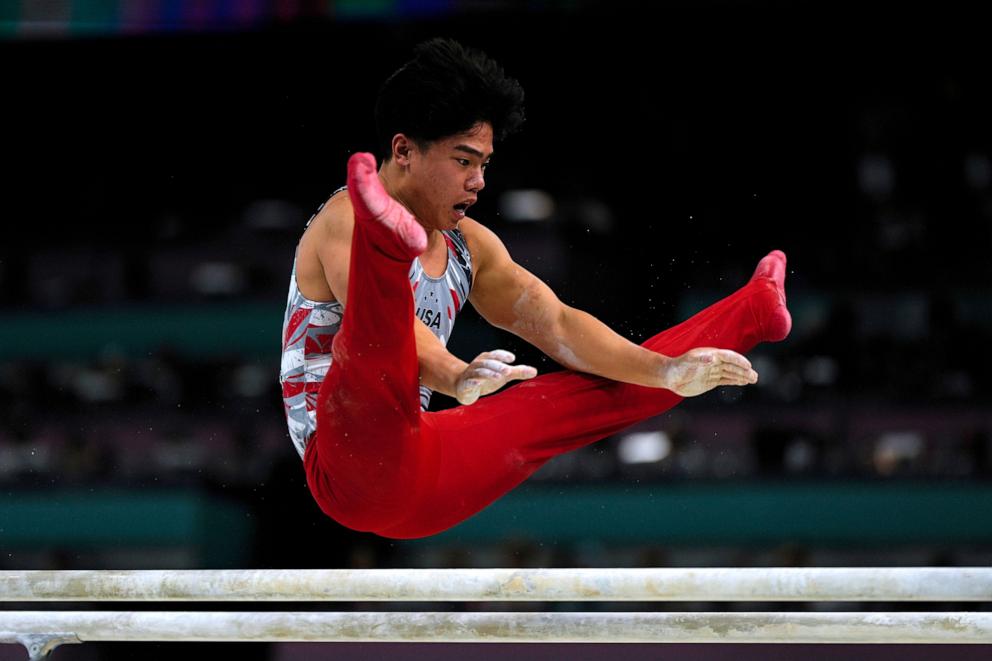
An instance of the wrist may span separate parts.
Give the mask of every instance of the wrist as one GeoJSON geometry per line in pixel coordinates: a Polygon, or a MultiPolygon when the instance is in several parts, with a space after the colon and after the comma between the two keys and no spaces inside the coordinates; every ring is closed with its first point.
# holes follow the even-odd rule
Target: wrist
{"type": "Polygon", "coordinates": [[[441,351],[425,350],[419,357],[419,384],[434,391],[449,396],[454,397],[459,378],[468,365],[443,349],[441,351]]]}
{"type": "Polygon", "coordinates": [[[665,388],[670,388],[670,369],[673,361],[673,357],[658,353],[652,352],[654,358],[652,359],[651,366],[654,377],[654,387],[665,388]]]}
{"type": "Polygon", "coordinates": [[[458,382],[465,371],[469,364],[448,353],[447,359],[438,371],[438,377],[439,384],[432,389],[439,391],[451,397],[456,397],[458,382]]]}

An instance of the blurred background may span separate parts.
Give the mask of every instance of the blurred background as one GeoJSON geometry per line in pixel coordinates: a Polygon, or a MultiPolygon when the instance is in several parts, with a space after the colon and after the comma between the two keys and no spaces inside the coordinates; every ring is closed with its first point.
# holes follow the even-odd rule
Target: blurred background
{"type": "MultiPolygon", "coordinates": [[[[980,22],[953,4],[915,8],[890,2],[790,4],[755,0],[632,2],[229,0],[7,1],[0,4],[4,131],[0,257],[0,569],[126,568],[979,565],[992,563],[992,387],[988,343],[992,337],[992,88],[980,22]],[[497,231],[518,261],[549,283],[564,301],[592,313],[638,342],[741,287],[762,255],[778,247],[790,257],[787,290],[795,328],[785,343],[760,346],[749,356],[762,378],[756,386],[710,392],[626,432],[550,462],[530,482],[465,523],[435,538],[399,542],[348,531],[322,515],[308,493],[301,463],[287,435],[278,382],[280,334],[294,248],[310,215],[344,180],[348,154],[374,149],[373,105],[378,84],[410,56],[413,45],[432,36],[450,36],[493,55],[527,90],[525,131],[498,145],[474,217],[497,231]]],[[[241,645],[238,653],[249,658],[453,658],[510,653],[521,658],[606,658],[606,647],[535,647],[241,645]]],[[[448,348],[464,359],[499,346],[546,373],[559,366],[465,310],[448,348]]],[[[155,658],[231,648],[122,644],[59,649],[59,658],[155,658]]],[[[796,647],[678,648],[679,658],[788,658],[796,647]]],[[[950,649],[890,648],[871,650],[872,658],[947,658],[950,649]]],[[[626,646],[629,658],[654,658],[657,646],[626,646]]],[[[23,650],[2,645],[0,658],[23,658],[23,650]]],[[[972,648],[954,650],[954,658],[979,658],[972,648]]],[[[435,410],[454,403],[435,395],[435,410]]]]}

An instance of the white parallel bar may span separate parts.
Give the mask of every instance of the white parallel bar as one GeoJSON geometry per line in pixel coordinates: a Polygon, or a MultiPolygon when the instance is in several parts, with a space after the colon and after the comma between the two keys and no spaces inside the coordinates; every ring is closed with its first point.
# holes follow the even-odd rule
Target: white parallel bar
{"type": "Polygon", "coordinates": [[[0,571],[0,601],[459,601],[942,601],[992,601],[992,568],[707,568],[699,569],[645,568],[623,569],[394,569],[372,570],[168,570],[140,571],[0,571]]]}
{"type": "Polygon", "coordinates": [[[168,612],[0,611],[0,642],[20,642],[24,635],[50,633],[75,636],[80,641],[203,641],[226,642],[318,641],[377,642],[504,642],[719,643],[961,643],[992,644],[992,613],[955,612],[797,613],[658,613],[565,613],[337,612],[168,612]]]}

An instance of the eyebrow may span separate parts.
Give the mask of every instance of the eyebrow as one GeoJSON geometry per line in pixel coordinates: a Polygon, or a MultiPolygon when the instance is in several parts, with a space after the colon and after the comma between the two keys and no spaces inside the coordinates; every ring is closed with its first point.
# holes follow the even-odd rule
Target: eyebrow
{"type": "Polygon", "coordinates": [[[468,146],[463,144],[459,144],[454,147],[455,150],[461,151],[475,156],[482,159],[487,160],[491,159],[492,153],[487,158],[484,153],[480,151],[468,146]]]}

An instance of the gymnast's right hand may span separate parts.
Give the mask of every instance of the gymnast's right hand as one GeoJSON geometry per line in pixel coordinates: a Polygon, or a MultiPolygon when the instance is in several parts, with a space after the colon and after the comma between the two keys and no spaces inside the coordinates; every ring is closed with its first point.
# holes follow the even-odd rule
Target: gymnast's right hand
{"type": "Polygon", "coordinates": [[[472,404],[480,397],[494,392],[502,387],[510,380],[523,379],[530,379],[537,375],[537,370],[533,367],[522,365],[510,365],[516,359],[512,353],[502,350],[495,350],[481,354],[473,360],[457,379],[455,390],[456,398],[460,403],[465,405],[472,404]]]}
{"type": "Polygon", "coordinates": [[[728,385],[735,385],[739,386],[756,383],[758,376],[747,359],[739,353],[729,350],[704,347],[693,349],[680,356],[670,358],[663,368],[662,380],[665,387],[683,397],[696,396],[719,386],[728,385]]]}

